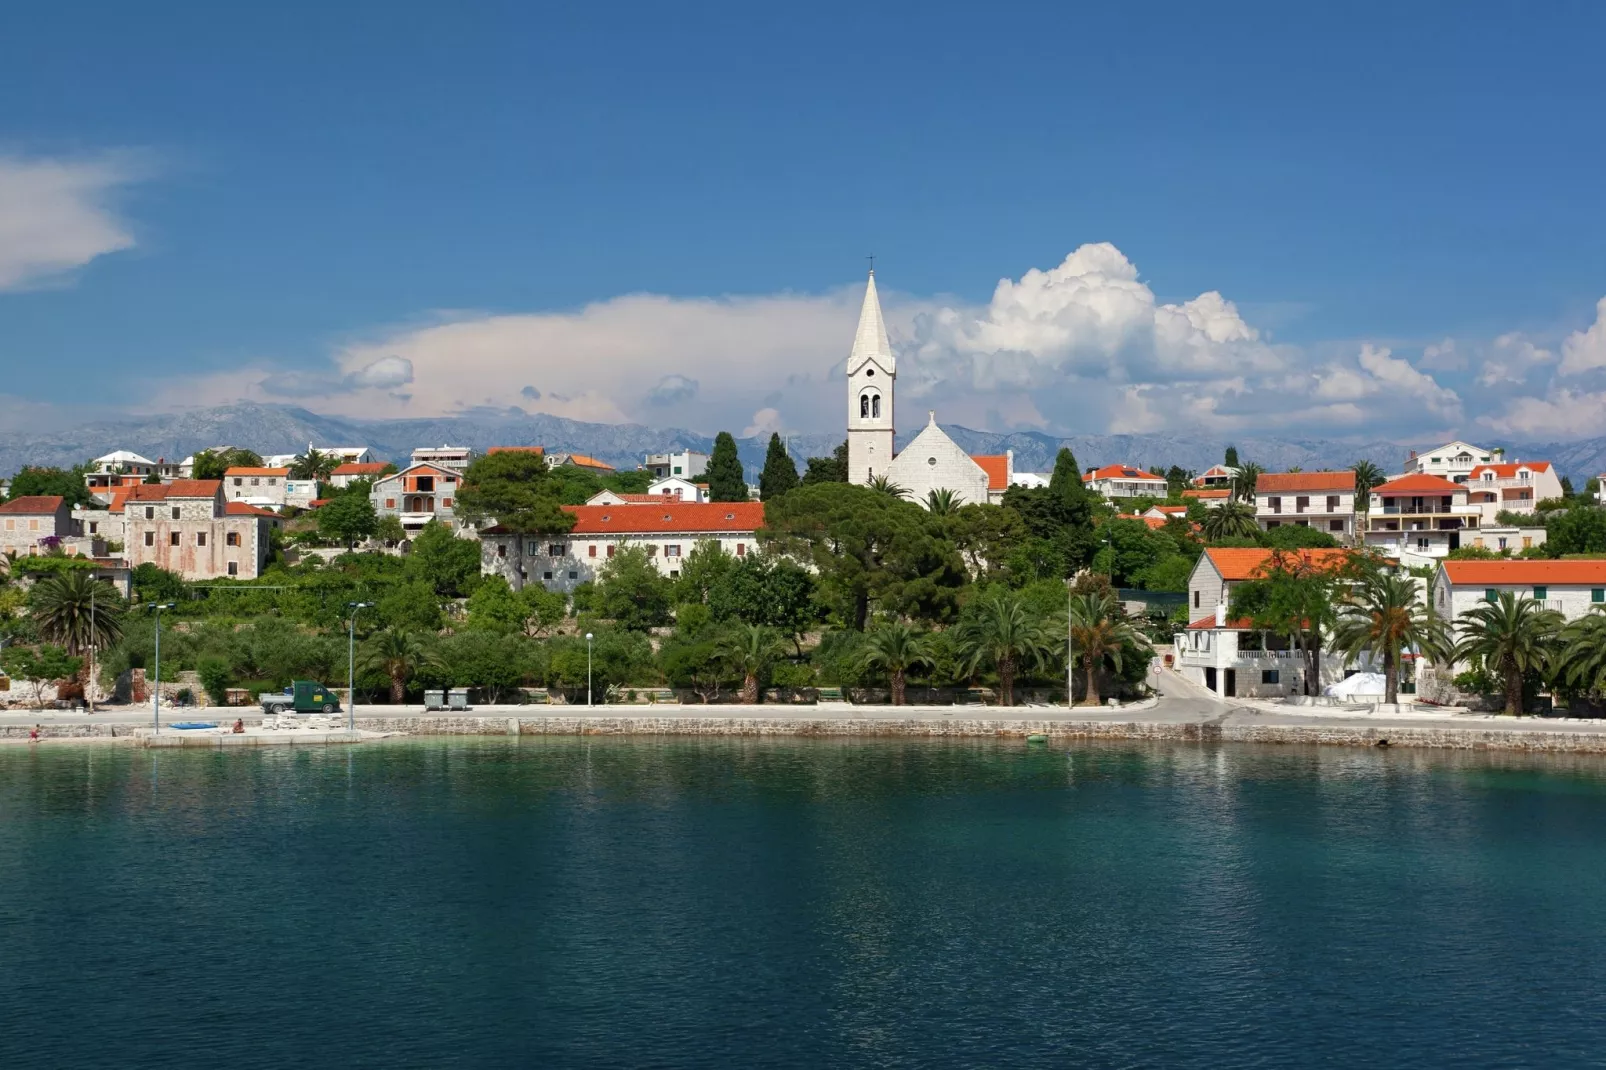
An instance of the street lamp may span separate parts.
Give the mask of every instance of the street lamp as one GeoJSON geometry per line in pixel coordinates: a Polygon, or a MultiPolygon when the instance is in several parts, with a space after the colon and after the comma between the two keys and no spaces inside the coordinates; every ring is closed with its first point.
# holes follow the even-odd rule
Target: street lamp
{"type": "Polygon", "coordinates": [[[1072,630],[1072,615],[1073,581],[1068,577],[1066,581],[1067,593],[1067,706],[1068,712],[1074,708],[1074,654],[1072,630]]]}
{"type": "Polygon", "coordinates": [[[587,702],[588,708],[593,705],[592,694],[592,651],[593,633],[587,632],[585,636],[587,644],[587,657],[588,661],[587,676],[587,702]]]}
{"type": "Polygon", "coordinates": [[[348,645],[348,732],[354,732],[354,712],[355,702],[354,679],[354,631],[356,618],[361,608],[369,608],[374,604],[365,602],[348,602],[348,607],[351,611],[348,645]]]}
{"type": "Polygon", "coordinates": [[[153,732],[159,732],[160,682],[160,656],[161,612],[165,609],[174,609],[175,603],[153,603],[146,603],[145,608],[155,610],[155,654],[154,659],[155,685],[153,689],[153,732]]]}

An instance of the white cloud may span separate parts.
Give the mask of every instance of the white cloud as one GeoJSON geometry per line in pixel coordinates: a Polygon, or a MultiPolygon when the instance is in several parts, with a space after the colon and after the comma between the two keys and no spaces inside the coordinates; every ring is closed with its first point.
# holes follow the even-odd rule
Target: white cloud
{"type": "Polygon", "coordinates": [[[1421,368],[1436,371],[1457,371],[1465,369],[1467,365],[1467,357],[1458,349],[1454,338],[1446,337],[1441,342],[1430,344],[1424,347],[1422,356],[1418,363],[1421,368]]]}
{"type": "Polygon", "coordinates": [[[778,410],[774,408],[764,408],[755,412],[752,417],[752,421],[741,433],[741,437],[747,438],[781,432],[783,428],[782,418],[778,410]]]}
{"type": "Polygon", "coordinates": [[[1505,383],[1523,385],[1529,382],[1536,371],[1541,367],[1555,362],[1555,353],[1541,347],[1518,332],[1513,332],[1496,337],[1490,348],[1490,353],[1483,363],[1476,381],[1480,386],[1495,387],[1505,383]]]}
{"type": "Polygon", "coordinates": [[[119,218],[111,204],[115,190],[142,177],[145,169],[132,155],[118,154],[75,160],[0,156],[0,291],[20,289],[36,285],[80,267],[101,256],[134,247],[135,238],[127,224],[119,218]]]}
{"type": "Polygon", "coordinates": [[[1556,388],[1543,397],[1526,396],[1513,398],[1502,412],[1481,416],[1478,422],[1497,432],[1547,439],[1576,437],[1601,434],[1603,427],[1602,413],[1606,411],[1606,392],[1579,391],[1567,388],[1556,388]]]}
{"type": "Polygon", "coordinates": [[[1572,332],[1562,344],[1562,357],[1559,369],[1561,375],[1571,376],[1606,367],[1606,297],[1603,297],[1596,305],[1596,320],[1587,330],[1572,332]]]}

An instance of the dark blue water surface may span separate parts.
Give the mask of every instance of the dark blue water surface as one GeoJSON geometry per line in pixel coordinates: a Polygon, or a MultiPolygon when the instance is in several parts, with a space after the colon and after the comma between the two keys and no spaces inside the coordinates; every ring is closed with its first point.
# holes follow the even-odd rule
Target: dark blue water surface
{"type": "Polygon", "coordinates": [[[531,739],[405,742],[339,749],[156,753],[109,747],[12,747],[0,752],[0,1067],[299,1067],[1566,1066],[1599,1064],[1606,1047],[1606,769],[1592,760],[1281,748],[1111,745],[1062,750],[1006,744],[531,739]]]}

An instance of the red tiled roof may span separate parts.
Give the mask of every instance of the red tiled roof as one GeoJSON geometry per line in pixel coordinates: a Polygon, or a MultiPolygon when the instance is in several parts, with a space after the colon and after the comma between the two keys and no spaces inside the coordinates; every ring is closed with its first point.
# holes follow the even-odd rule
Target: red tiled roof
{"type": "Polygon", "coordinates": [[[1476,586],[1521,585],[1575,585],[1606,586],[1606,560],[1446,560],[1441,564],[1452,584],[1476,586]]]}
{"type": "Polygon", "coordinates": [[[494,446],[487,449],[487,454],[522,452],[532,453],[539,456],[544,454],[544,446],[494,446]]]}
{"type": "Polygon", "coordinates": [[[251,515],[278,518],[279,514],[272,511],[254,506],[244,502],[236,501],[231,501],[226,504],[226,515],[251,515]]]}
{"type": "Polygon", "coordinates": [[[1165,520],[1161,518],[1144,516],[1129,514],[1117,514],[1115,519],[1124,520],[1138,521],[1143,523],[1151,529],[1158,529],[1163,528],[1165,524],[1165,520]]]}
{"type": "Polygon", "coordinates": [[[1231,491],[1227,489],[1187,489],[1181,492],[1183,497],[1204,500],[1212,500],[1229,497],[1231,491]]]}
{"type": "Polygon", "coordinates": [[[1093,480],[1116,479],[1164,480],[1164,477],[1124,464],[1111,464],[1084,474],[1082,478],[1086,483],[1093,480]]]}
{"type": "Polygon", "coordinates": [[[1285,473],[1262,473],[1257,478],[1255,488],[1256,494],[1269,493],[1287,493],[1304,491],[1353,490],[1355,485],[1353,470],[1342,471],[1285,473]]]}
{"type": "Polygon", "coordinates": [[[1178,516],[1187,514],[1187,506],[1183,505],[1158,505],[1153,507],[1159,511],[1168,515],[1178,516]]]}
{"type": "Polygon", "coordinates": [[[0,513],[16,515],[42,515],[54,513],[62,506],[64,500],[63,496],[52,496],[35,495],[19,497],[0,505],[0,513]]]}
{"type": "MultiPolygon", "coordinates": [[[[375,462],[353,463],[348,462],[337,466],[332,470],[331,475],[350,476],[378,475],[387,465],[382,462],[375,462]]],[[[492,452],[496,452],[493,448],[492,452]]]]}
{"type": "Polygon", "coordinates": [[[1496,478],[1515,478],[1519,469],[1525,468],[1532,471],[1548,471],[1551,467],[1551,463],[1547,461],[1531,461],[1494,464],[1482,464],[1471,469],[1469,479],[1477,479],[1483,471],[1491,471],[1496,478]]]}
{"type": "Polygon", "coordinates": [[[974,455],[971,459],[986,472],[988,480],[988,491],[1006,489],[1008,481],[1008,459],[1006,455],[974,455]]]}
{"type": "MultiPolygon", "coordinates": [[[[1198,620],[1191,622],[1187,625],[1187,630],[1208,630],[1217,628],[1216,617],[1212,614],[1198,620]]],[[[1252,621],[1248,618],[1230,618],[1220,627],[1224,629],[1237,630],[1253,630],[1252,621]]]]}
{"type": "Polygon", "coordinates": [[[1241,581],[1255,578],[1277,553],[1287,560],[1293,560],[1321,567],[1338,567],[1351,559],[1356,551],[1343,548],[1322,548],[1285,551],[1257,548],[1208,548],[1204,551],[1225,581],[1241,581]]]}
{"type": "Polygon", "coordinates": [[[570,462],[578,466],[614,471],[613,466],[594,458],[584,455],[571,453],[567,455],[570,462]]]}
{"type": "Polygon", "coordinates": [[[671,534],[734,533],[757,531],[764,523],[764,505],[758,502],[729,503],[695,503],[669,501],[653,505],[633,505],[562,506],[577,518],[572,535],[667,533],[671,534]]]}
{"type": "Polygon", "coordinates": [[[221,489],[221,480],[195,480],[176,480],[165,487],[165,498],[208,498],[215,497],[221,489]]]}
{"type": "Polygon", "coordinates": [[[1371,493],[1384,495],[1395,494],[1446,494],[1466,489],[1465,486],[1432,474],[1418,473],[1401,476],[1373,488],[1371,493]]]}
{"type": "Polygon", "coordinates": [[[283,467],[264,467],[241,466],[227,468],[224,476],[288,476],[290,469],[283,467]]]}

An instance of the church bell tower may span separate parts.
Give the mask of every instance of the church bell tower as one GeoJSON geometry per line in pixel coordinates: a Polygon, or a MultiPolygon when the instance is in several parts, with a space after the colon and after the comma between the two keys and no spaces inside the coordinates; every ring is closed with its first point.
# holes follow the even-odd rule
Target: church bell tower
{"type": "Polygon", "coordinates": [[[885,474],[893,458],[895,362],[882,314],[872,267],[869,277],[856,333],[846,370],[848,379],[848,482],[863,486],[876,476],[885,474]]]}

